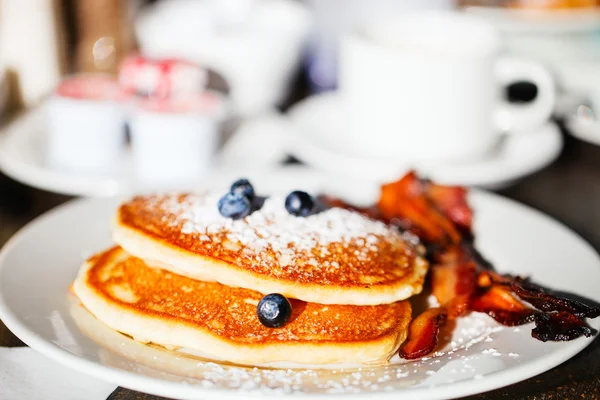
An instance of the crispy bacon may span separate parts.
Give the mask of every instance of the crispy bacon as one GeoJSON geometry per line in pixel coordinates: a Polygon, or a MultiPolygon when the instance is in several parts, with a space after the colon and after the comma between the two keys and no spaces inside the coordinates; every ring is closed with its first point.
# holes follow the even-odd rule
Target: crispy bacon
{"type": "Polygon", "coordinates": [[[466,197],[466,189],[459,187],[445,186],[422,180],[412,170],[399,180],[382,186],[380,198],[377,205],[372,207],[357,207],[349,204],[340,199],[329,196],[319,196],[320,204],[330,207],[340,207],[356,211],[368,216],[396,226],[403,230],[409,230],[427,243],[436,245],[457,244],[463,239],[463,235],[471,237],[472,212],[468,205],[466,197]]]}
{"type": "Polygon", "coordinates": [[[490,270],[491,265],[483,259],[472,245],[472,211],[468,205],[466,188],[445,186],[419,179],[413,171],[398,181],[383,186],[378,206],[382,215],[388,218],[400,218],[405,226],[418,228],[421,238],[430,245],[429,257],[432,261],[431,273],[433,293],[449,319],[462,315],[470,310],[486,313],[504,325],[518,325],[536,320],[536,329],[532,336],[549,340],[561,340],[566,337],[572,338],[591,333],[581,318],[594,318],[600,316],[600,308],[588,305],[576,300],[557,295],[525,279],[495,273],[490,270]],[[523,301],[530,303],[534,308],[527,306],[523,301]]]}
{"type": "Polygon", "coordinates": [[[471,298],[475,289],[476,277],[476,264],[472,261],[467,256],[462,247],[457,245],[452,247],[444,252],[439,254],[434,255],[435,260],[431,268],[431,276],[432,292],[440,304],[447,309],[448,319],[454,319],[468,312],[471,298]]]}
{"type": "Polygon", "coordinates": [[[400,180],[382,186],[381,196],[377,205],[384,219],[388,221],[396,220],[404,224],[406,229],[406,223],[415,228],[414,233],[427,243],[458,244],[462,237],[452,221],[437,208],[427,194],[426,185],[418,178],[414,172],[409,172],[400,180]]]}
{"type": "Polygon", "coordinates": [[[471,261],[460,245],[455,245],[443,252],[434,254],[435,264],[431,267],[432,285],[432,292],[440,304],[440,307],[428,310],[416,318],[410,326],[408,342],[402,347],[400,354],[403,358],[412,359],[431,353],[437,345],[441,327],[445,324],[446,320],[452,320],[469,312],[470,300],[475,289],[476,277],[476,270],[475,263],[471,261]]]}
{"type": "Polygon", "coordinates": [[[568,312],[564,311],[549,313],[537,313],[534,318],[535,326],[531,333],[532,337],[544,342],[549,341],[568,341],[573,340],[581,336],[591,337],[598,332],[594,329],[589,327],[583,320],[568,312]]]}
{"type": "Polygon", "coordinates": [[[431,277],[432,293],[436,298],[439,304],[444,305],[448,303],[457,296],[456,282],[459,278],[457,268],[453,265],[434,265],[431,270],[431,277]]]}
{"type": "Polygon", "coordinates": [[[428,181],[427,184],[427,195],[441,212],[455,224],[464,235],[471,237],[473,213],[467,202],[467,191],[465,187],[447,186],[441,185],[428,181]]]}
{"type": "Polygon", "coordinates": [[[532,336],[539,340],[571,340],[581,336],[592,336],[597,332],[588,326],[582,318],[594,318],[600,316],[600,308],[560,295],[520,277],[499,274],[493,271],[493,266],[479,254],[473,245],[472,226],[472,211],[467,202],[467,190],[461,187],[444,186],[420,179],[414,172],[409,172],[400,180],[383,186],[378,205],[365,208],[354,207],[336,198],[321,198],[323,204],[351,209],[410,232],[419,237],[427,246],[427,256],[430,261],[432,292],[441,306],[430,309],[415,318],[410,324],[408,339],[401,348],[400,355],[407,359],[419,358],[432,352],[437,344],[440,329],[446,322],[472,311],[485,313],[504,325],[513,326],[535,321],[532,336]]]}
{"type": "Polygon", "coordinates": [[[532,282],[528,279],[517,276],[507,275],[503,275],[490,271],[480,272],[478,279],[478,286],[502,285],[507,288],[515,295],[522,300],[527,302],[537,309],[543,312],[568,312],[579,318],[595,318],[600,316],[600,308],[586,304],[580,301],[555,293],[551,290],[543,287],[532,282]]]}
{"type": "Polygon", "coordinates": [[[522,300],[526,301],[539,310],[546,312],[563,311],[570,313],[579,318],[595,318],[600,316],[600,308],[588,305],[576,300],[553,294],[546,289],[526,279],[519,277],[504,276],[508,281],[507,285],[510,287],[511,291],[521,298],[522,300]]]}
{"type": "Polygon", "coordinates": [[[532,331],[532,336],[537,339],[543,341],[551,340],[556,341],[572,340],[583,335],[590,337],[597,332],[586,325],[582,318],[594,318],[600,315],[600,308],[588,305],[576,300],[549,293],[548,290],[525,279],[508,275],[501,275],[488,271],[480,273],[477,280],[481,295],[473,299],[471,303],[471,310],[486,313],[502,324],[509,326],[519,325],[534,321],[536,326],[532,331]],[[523,304],[521,300],[526,301],[534,307],[533,309],[523,304]]]}
{"type": "Polygon", "coordinates": [[[411,321],[409,328],[408,337],[407,341],[403,344],[400,350],[400,356],[410,360],[422,357],[432,352],[437,345],[440,328],[445,324],[447,316],[444,308],[430,308],[411,321]]]}
{"type": "Polygon", "coordinates": [[[510,326],[521,325],[532,321],[536,311],[530,308],[525,305],[511,293],[509,289],[501,285],[492,285],[491,287],[483,289],[480,293],[476,294],[471,301],[470,310],[488,314],[497,321],[503,325],[510,326]]]}

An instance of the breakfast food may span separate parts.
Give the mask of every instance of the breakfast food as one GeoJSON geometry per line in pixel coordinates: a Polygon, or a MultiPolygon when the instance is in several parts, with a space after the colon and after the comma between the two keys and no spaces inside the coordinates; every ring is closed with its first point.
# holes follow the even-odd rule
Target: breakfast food
{"type": "Polygon", "coordinates": [[[399,301],[421,292],[428,264],[414,246],[395,229],[355,212],[336,207],[318,211],[309,195],[299,191],[290,193],[287,197],[273,196],[268,198],[248,197],[238,193],[235,188],[228,193],[208,193],[196,195],[139,196],[120,206],[115,219],[113,237],[116,243],[131,254],[153,265],[199,280],[214,281],[230,286],[247,288],[264,294],[277,293],[296,299],[323,304],[379,305],[399,301]]]}
{"type": "Polygon", "coordinates": [[[438,185],[410,173],[399,180],[383,186],[378,204],[363,209],[329,196],[314,197],[303,191],[294,191],[285,196],[260,197],[246,179],[237,180],[226,193],[186,194],[139,196],[121,205],[117,212],[113,233],[118,246],[92,257],[81,268],[72,288],[84,307],[105,324],[142,342],[200,351],[212,358],[253,365],[281,361],[315,364],[350,363],[383,364],[398,352],[403,359],[418,359],[435,351],[442,332],[453,325],[447,323],[471,312],[485,313],[504,325],[513,326],[533,322],[532,336],[539,340],[563,341],[596,334],[584,319],[600,316],[600,308],[556,294],[523,278],[498,273],[473,247],[472,215],[465,188],[438,185]],[[427,272],[436,303],[414,317],[408,297],[420,292],[427,272]]]}
{"type": "Polygon", "coordinates": [[[394,228],[354,211],[328,206],[304,191],[294,191],[285,196],[260,197],[248,180],[240,179],[225,193],[186,194],[139,196],[119,206],[113,228],[113,236],[118,246],[93,257],[82,266],[72,288],[85,308],[107,325],[140,341],[200,351],[212,357],[243,364],[257,364],[280,361],[316,364],[333,363],[386,363],[406,338],[412,311],[410,303],[403,300],[421,291],[428,266],[421,249],[394,228]]]}
{"type": "Polygon", "coordinates": [[[467,202],[467,193],[465,188],[442,186],[419,178],[413,171],[397,181],[383,186],[377,206],[366,209],[360,209],[346,204],[338,199],[329,199],[329,203],[361,212],[402,229],[408,229],[419,237],[428,248],[432,291],[440,306],[428,309],[411,322],[407,341],[401,346],[400,355],[406,359],[416,359],[433,352],[437,345],[441,329],[446,323],[472,311],[486,313],[503,325],[512,326],[535,322],[531,336],[542,341],[568,341],[583,336],[589,337],[598,333],[587,325],[585,318],[595,318],[600,316],[600,308],[553,292],[533,283],[529,279],[496,273],[491,265],[474,248],[472,226],[472,212],[467,202]]]}
{"type": "Polygon", "coordinates": [[[411,317],[411,307],[408,301],[376,306],[324,305],[291,299],[290,317],[286,323],[270,327],[265,326],[260,313],[257,319],[257,305],[268,303],[269,299],[256,292],[245,289],[228,287],[215,282],[202,282],[147,266],[143,261],[128,254],[122,249],[115,247],[90,259],[81,269],[73,285],[73,290],[88,310],[107,325],[140,341],[201,351],[209,356],[243,364],[257,364],[276,361],[288,361],[302,363],[384,363],[393,355],[404,340],[411,317]]]}

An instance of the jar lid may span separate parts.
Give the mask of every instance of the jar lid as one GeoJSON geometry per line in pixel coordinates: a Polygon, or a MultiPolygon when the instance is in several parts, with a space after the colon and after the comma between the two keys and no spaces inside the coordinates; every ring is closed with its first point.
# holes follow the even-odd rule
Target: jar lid
{"type": "Polygon", "coordinates": [[[116,79],[108,75],[100,74],[82,74],[70,76],[64,79],[60,82],[54,93],[58,96],[81,100],[103,100],[122,101],[127,99],[127,94],[122,91],[116,79]]]}
{"type": "Polygon", "coordinates": [[[157,97],[166,97],[186,96],[200,93],[205,90],[208,80],[208,74],[207,70],[192,62],[182,59],[171,58],[153,59],[139,55],[131,55],[122,62],[119,73],[119,82],[123,90],[133,95],[157,97]]]}
{"type": "Polygon", "coordinates": [[[217,119],[221,119],[226,115],[227,103],[223,95],[213,91],[206,91],[195,95],[168,98],[160,97],[152,97],[136,98],[133,103],[138,110],[157,113],[174,114],[196,114],[208,116],[217,119]]]}

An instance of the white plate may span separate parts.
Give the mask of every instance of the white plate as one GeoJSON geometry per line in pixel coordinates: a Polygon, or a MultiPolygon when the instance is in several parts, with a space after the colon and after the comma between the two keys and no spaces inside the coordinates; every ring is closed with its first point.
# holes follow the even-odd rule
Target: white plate
{"type": "Polygon", "coordinates": [[[584,118],[575,114],[571,114],[566,117],[566,124],[570,133],[575,137],[583,141],[600,146],[600,119],[592,120],[584,118]]]}
{"type": "MultiPolygon", "coordinates": [[[[451,343],[433,357],[419,361],[402,363],[397,358],[390,366],[337,369],[248,368],[204,361],[195,357],[140,344],[103,326],[69,298],[69,286],[84,258],[111,245],[108,221],[119,201],[114,199],[90,199],[71,202],[52,211],[36,220],[13,237],[0,253],[0,319],[27,344],[59,362],[85,373],[128,388],[174,398],[236,398],[301,392],[317,399],[326,399],[333,393],[346,393],[344,398],[409,399],[426,398],[433,399],[452,398],[494,389],[520,381],[545,371],[565,361],[591,343],[592,339],[581,338],[567,343],[543,343],[530,338],[530,325],[517,328],[502,328],[486,315],[477,314],[460,320],[451,343]]],[[[495,195],[474,191],[470,199],[476,212],[475,225],[478,247],[502,271],[531,275],[541,283],[599,300],[600,258],[590,246],[568,229],[538,212],[495,195]]],[[[250,177],[261,192],[302,188],[312,191],[325,190],[344,194],[363,202],[377,194],[377,188],[371,184],[346,180],[292,169],[284,173],[250,177]]],[[[600,329],[600,320],[592,320],[590,325],[600,329]]]]}
{"type": "Polygon", "coordinates": [[[294,129],[289,130],[293,138],[289,146],[290,152],[309,165],[327,172],[377,180],[388,180],[400,175],[408,169],[416,169],[422,174],[441,183],[458,185],[477,186],[490,189],[497,189],[543,168],[559,156],[563,144],[562,137],[556,124],[550,123],[530,132],[505,136],[491,154],[478,160],[449,164],[416,164],[408,165],[401,160],[393,161],[353,157],[334,152],[311,141],[311,138],[327,135],[328,130],[345,129],[343,123],[346,119],[342,112],[341,101],[338,95],[329,93],[311,97],[296,105],[288,114],[294,129]]]}

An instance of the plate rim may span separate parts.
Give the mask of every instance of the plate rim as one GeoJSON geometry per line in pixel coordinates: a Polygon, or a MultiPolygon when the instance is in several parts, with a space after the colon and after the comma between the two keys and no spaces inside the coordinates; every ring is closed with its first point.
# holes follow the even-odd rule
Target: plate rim
{"type": "MultiPolygon", "coordinates": [[[[208,388],[184,385],[179,382],[171,382],[100,364],[74,354],[42,338],[22,324],[6,303],[0,292],[0,318],[7,328],[29,346],[44,355],[67,367],[75,369],[104,381],[127,388],[161,396],[180,398],[195,398],[205,396],[217,396],[228,399],[239,399],[245,396],[272,397],[268,393],[208,388]]],[[[344,393],[344,397],[361,398],[368,395],[378,399],[426,398],[431,399],[446,399],[486,392],[520,382],[547,371],[575,356],[596,339],[588,340],[579,339],[562,348],[542,356],[532,362],[487,374],[481,379],[473,379],[427,387],[408,388],[404,390],[352,393],[344,393]]],[[[0,250],[0,269],[9,268],[5,262],[7,255],[20,242],[20,238],[36,228],[36,225],[59,214],[67,212],[71,207],[82,206],[93,207],[93,203],[117,202],[119,198],[83,198],[71,200],[50,210],[31,221],[14,234],[0,250]]],[[[600,256],[595,248],[570,227],[538,210],[500,195],[481,190],[475,189],[470,192],[479,201],[498,201],[505,206],[514,207],[523,212],[531,213],[567,233],[595,255],[596,262],[600,267],[600,256]]],[[[301,395],[313,399],[329,399],[337,394],[309,394],[301,395]]],[[[287,398],[298,394],[293,393],[283,395],[287,398]]]]}
{"type": "Polygon", "coordinates": [[[582,120],[582,118],[575,115],[571,115],[566,117],[566,123],[569,130],[570,135],[583,142],[596,146],[600,146],[600,120],[589,123],[582,120]]]}

